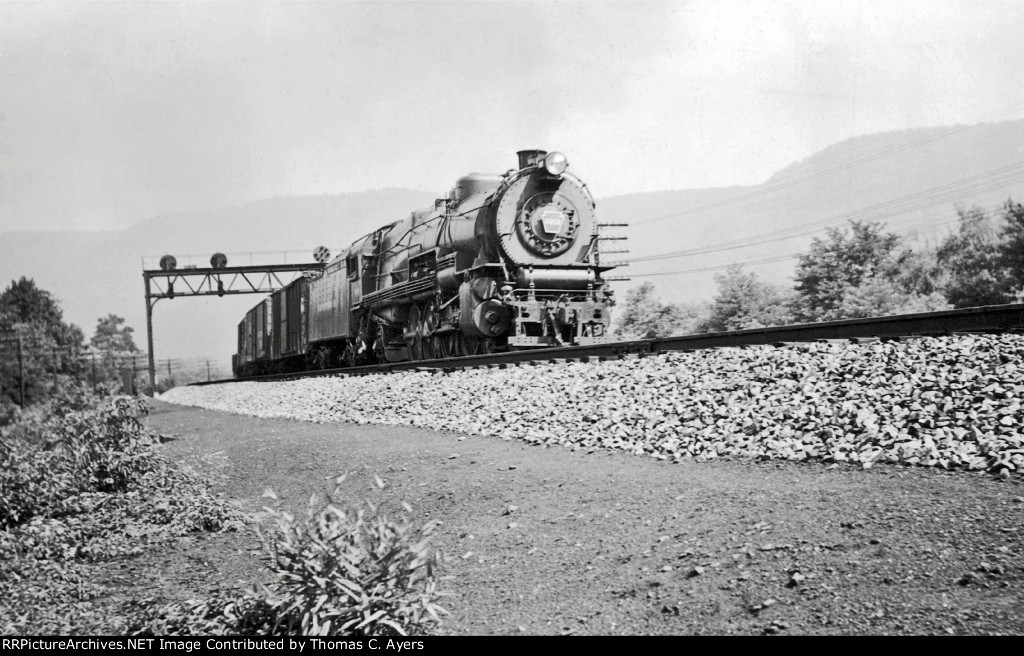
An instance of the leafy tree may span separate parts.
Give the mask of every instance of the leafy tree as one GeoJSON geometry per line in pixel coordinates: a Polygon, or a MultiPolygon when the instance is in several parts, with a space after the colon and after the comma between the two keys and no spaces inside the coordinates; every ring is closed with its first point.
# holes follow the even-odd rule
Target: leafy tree
{"type": "Polygon", "coordinates": [[[948,281],[949,276],[939,265],[935,248],[925,246],[919,249],[905,252],[902,257],[899,269],[896,273],[895,281],[900,289],[915,295],[928,297],[936,293],[943,294],[948,281]]]}
{"type": "Polygon", "coordinates": [[[709,311],[707,303],[670,303],[665,305],[665,321],[670,328],[668,332],[662,335],[682,335],[709,332],[707,326],[709,311]]]}
{"type": "Polygon", "coordinates": [[[838,309],[838,315],[844,318],[861,318],[932,311],[948,309],[949,305],[943,295],[936,291],[926,295],[908,291],[899,281],[881,275],[877,275],[863,282],[860,286],[849,289],[845,295],[838,309]]]}
{"type": "Polygon", "coordinates": [[[1017,301],[1024,301],[1024,244],[1024,205],[1014,202],[1011,197],[1002,207],[1003,225],[1000,235],[1000,241],[998,251],[1000,265],[1005,273],[1017,301]]]}
{"type": "Polygon", "coordinates": [[[55,337],[59,334],[62,321],[62,312],[50,293],[37,287],[33,280],[23,277],[18,282],[13,282],[0,296],[0,329],[9,330],[15,325],[34,325],[47,329],[55,337]]]}
{"type": "Polygon", "coordinates": [[[715,275],[718,291],[712,305],[707,327],[712,331],[724,331],[764,327],[791,323],[793,319],[792,298],[778,287],[759,281],[754,272],[744,272],[742,265],[734,264],[724,273],[715,275]]]}
{"type": "Polygon", "coordinates": [[[133,335],[133,328],[125,324],[124,318],[110,313],[108,316],[98,319],[96,330],[90,341],[90,345],[94,352],[100,355],[100,362],[96,377],[106,381],[118,381],[119,369],[123,365],[125,358],[140,352],[134,342],[133,335]]]}
{"type": "Polygon", "coordinates": [[[97,326],[94,334],[90,341],[91,346],[98,351],[106,353],[136,353],[140,351],[134,343],[132,327],[125,325],[125,319],[112,313],[107,316],[98,320],[97,326]]]}
{"type": "Polygon", "coordinates": [[[884,232],[884,224],[850,221],[850,232],[836,228],[828,229],[826,239],[814,238],[809,252],[801,257],[796,269],[797,318],[807,321],[822,321],[905,312],[909,308],[922,311],[944,309],[948,307],[938,291],[938,269],[929,252],[907,249],[898,235],[884,232]]]}
{"type": "Polygon", "coordinates": [[[883,233],[883,224],[851,221],[849,234],[844,230],[837,228],[829,228],[825,239],[814,238],[809,253],[800,257],[795,276],[797,292],[801,300],[801,318],[809,320],[827,320],[841,318],[840,308],[847,292],[878,273],[889,273],[896,268],[900,238],[896,235],[883,233]]]}
{"type": "Polygon", "coordinates": [[[959,230],[947,236],[937,249],[937,258],[939,265],[948,277],[945,287],[946,298],[957,308],[1008,303],[1012,297],[1012,281],[1006,272],[1004,264],[1012,259],[1012,255],[1001,247],[999,235],[990,218],[981,208],[974,207],[969,209],[958,208],[959,230]]]}
{"type": "Polygon", "coordinates": [[[82,370],[79,358],[84,336],[80,328],[64,322],[61,309],[50,293],[37,287],[33,280],[23,277],[0,294],[0,339],[2,343],[2,355],[0,359],[0,386],[8,399],[13,402],[19,400],[23,376],[26,405],[47,397],[61,376],[77,376],[82,370]],[[21,345],[21,363],[19,368],[19,337],[21,345]]]}
{"type": "Polygon", "coordinates": [[[618,323],[618,331],[622,336],[645,339],[676,334],[684,334],[705,331],[704,325],[706,312],[704,307],[697,305],[663,304],[655,295],[655,288],[652,282],[646,282],[629,290],[618,323]]]}

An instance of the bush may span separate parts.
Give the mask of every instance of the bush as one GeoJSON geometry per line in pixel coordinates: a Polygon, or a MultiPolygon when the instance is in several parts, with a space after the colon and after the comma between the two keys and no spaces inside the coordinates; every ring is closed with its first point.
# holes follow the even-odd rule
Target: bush
{"type": "Polygon", "coordinates": [[[786,324],[793,322],[793,293],[760,281],[754,272],[744,272],[742,265],[731,265],[724,273],[714,275],[718,288],[707,323],[708,330],[715,332],[767,327],[786,324]]]}
{"type": "Polygon", "coordinates": [[[616,330],[620,339],[645,339],[673,335],[691,334],[707,331],[707,322],[708,308],[702,304],[684,304],[662,303],[655,295],[655,288],[652,282],[647,282],[629,290],[618,320],[616,330]]]}
{"type": "Polygon", "coordinates": [[[34,417],[12,427],[0,443],[0,528],[19,524],[36,515],[59,512],[62,504],[82,492],[123,492],[143,474],[154,468],[154,458],[149,448],[153,440],[135,417],[147,411],[147,406],[138,399],[116,398],[102,408],[91,410],[62,410],[63,414],[46,419],[34,417]]]}
{"type": "Polygon", "coordinates": [[[282,615],[288,632],[309,635],[406,635],[440,621],[439,613],[446,613],[435,601],[438,595],[435,576],[436,562],[428,544],[434,526],[430,522],[418,530],[405,515],[393,520],[381,511],[381,506],[366,502],[365,508],[340,506],[335,500],[344,479],[343,475],[337,481],[333,493],[311,498],[305,517],[297,519],[287,512],[267,509],[278,522],[279,533],[269,543],[274,556],[274,569],[280,580],[280,589],[288,600],[282,615]]]}
{"type": "Polygon", "coordinates": [[[101,584],[89,582],[81,563],[105,561],[141,553],[146,544],[196,531],[211,531],[241,527],[243,516],[237,509],[215,499],[198,476],[173,469],[150,448],[156,441],[136,418],[148,409],[139,399],[115,398],[99,408],[75,409],[90,405],[89,395],[72,393],[59,416],[46,417],[41,406],[26,412],[23,420],[7,429],[0,443],[0,619],[0,634],[110,633],[115,630],[108,615],[78,604],[105,592],[101,584]]]}
{"type": "MultiPolygon", "coordinates": [[[[20,417],[20,410],[17,405],[12,402],[5,396],[0,395],[0,428],[15,423],[20,417]]],[[[0,431],[0,438],[3,434],[3,431],[0,431]]]]}
{"type": "MultiPolygon", "coordinates": [[[[62,417],[74,412],[79,412],[96,409],[101,401],[100,395],[95,394],[91,387],[83,382],[70,379],[55,392],[50,403],[50,414],[57,417],[62,417]]],[[[144,406],[137,406],[137,411],[144,414],[148,409],[144,406]]]]}
{"type": "Polygon", "coordinates": [[[240,591],[220,593],[210,598],[162,605],[151,599],[136,604],[128,632],[142,635],[211,634],[345,635],[358,636],[423,633],[440,622],[440,615],[448,612],[435,602],[445,594],[437,590],[435,555],[429,547],[432,523],[416,528],[404,514],[394,519],[382,512],[381,505],[367,502],[361,507],[344,507],[336,500],[344,477],[338,479],[333,493],[312,496],[304,517],[297,518],[285,511],[266,508],[277,525],[272,534],[261,536],[272,557],[271,568],[278,577],[277,591],[240,591]]]}
{"type": "Polygon", "coordinates": [[[297,519],[285,511],[267,509],[278,525],[263,541],[273,556],[272,569],[280,580],[277,591],[217,592],[207,599],[165,604],[153,599],[126,602],[124,623],[114,625],[108,615],[78,603],[105,593],[101,584],[88,582],[83,565],[142,553],[147,544],[196,531],[214,531],[241,527],[244,518],[237,509],[214,498],[204,480],[171,467],[151,449],[156,440],[136,418],[148,409],[139,399],[117,398],[96,409],[73,409],[89,403],[87,394],[70,391],[65,412],[47,418],[38,407],[6,431],[0,449],[0,634],[55,634],[128,632],[154,635],[216,633],[244,634],[391,635],[425,631],[440,621],[435,556],[428,545],[433,525],[415,527],[405,515],[389,517],[377,503],[345,508],[336,501],[343,476],[330,494],[313,495],[304,517],[297,519]]]}
{"type": "Polygon", "coordinates": [[[130,601],[126,610],[129,619],[126,629],[127,635],[145,636],[210,635],[273,635],[278,627],[279,607],[269,600],[270,593],[261,593],[255,591],[216,591],[205,599],[194,599],[168,604],[154,598],[130,601]]]}

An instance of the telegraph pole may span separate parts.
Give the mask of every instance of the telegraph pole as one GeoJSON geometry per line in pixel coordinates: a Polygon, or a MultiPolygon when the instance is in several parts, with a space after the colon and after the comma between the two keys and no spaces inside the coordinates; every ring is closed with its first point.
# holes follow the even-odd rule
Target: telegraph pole
{"type": "Polygon", "coordinates": [[[208,382],[212,381],[211,380],[210,367],[210,362],[208,359],[206,362],[206,366],[208,377],[208,382]]]}
{"type": "Polygon", "coordinates": [[[19,401],[19,405],[21,409],[24,409],[25,403],[25,384],[23,366],[23,343],[20,330],[17,331],[18,347],[18,364],[20,388],[19,401]]]}

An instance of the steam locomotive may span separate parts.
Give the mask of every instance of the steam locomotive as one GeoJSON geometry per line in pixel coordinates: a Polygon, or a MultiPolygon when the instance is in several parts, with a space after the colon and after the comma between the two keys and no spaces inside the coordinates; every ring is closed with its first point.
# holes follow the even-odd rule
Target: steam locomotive
{"type": "Polygon", "coordinates": [[[320,247],[314,256],[326,266],[311,276],[299,278],[252,308],[238,326],[238,352],[232,358],[236,377],[364,364],[465,356],[504,350],[606,342],[613,296],[604,274],[614,267],[600,263],[601,224],[597,223],[594,200],[583,181],[567,172],[568,160],[559,152],[527,150],[518,152],[518,167],[500,175],[471,174],[460,178],[448,195],[426,208],[360,238],[333,259],[320,247]]]}

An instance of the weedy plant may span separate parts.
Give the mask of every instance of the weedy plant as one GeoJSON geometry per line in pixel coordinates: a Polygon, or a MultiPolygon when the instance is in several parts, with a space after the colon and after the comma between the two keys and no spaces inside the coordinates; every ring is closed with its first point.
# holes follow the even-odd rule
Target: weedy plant
{"type": "Polygon", "coordinates": [[[135,481],[154,468],[154,456],[150,448],[152,438],[135,417],[147,413],[147,406],[136,398],[114,398],[103,406],[95,409],[69,411],[43,419],[36,417],[7,429],[0,443],[0,528],[21,523],[32,517],[60,511],[61,505],[78,494],[86,492],[123,492],[135,481]]]}
{"type": "MultiPolygon", "coordinates": [[[[279,592],[284,596],[278,620],[284,632],[308,635],[386,635],[423,633],[440,622],[440,616],[448,613],[436,601],[445,594],[437,589],[436,554],[428,544],[435,525],[431,522],[417,528],[410,519],[411,508],[403,502],[404,512],[392,517],[384,512],[382,504],[367,501],[360,505],[344,505],[339,501],[344,475],[337,478],[332,492],[312,495],[304,516],[296,517],[286,511],[265,508],[277,522],[277,532],[262,538],[273,554],[273,568],[279,579],[279,592]]],[[[383,482],[375,476],[377,487],[384,488],[383,482]]],[[[277,497],[269,489],[267,496],[277,497]]]]}
{"type": "Polygon", "coordinates": [[[77,603],[103,594],[103,583],[87,579],[85,562],[101,562],[142,553],[148,545],[196,531],[232,530],[241,527],[245,518],[236,508],[214,498],[207,483],[192,473],[175,469],[152,449],[158,438],[136,419],[148,411],[145,402],[129,398],[102,399],[76,392],[51,408],[42,406],[26,411],[19,422],[5,428],[0,440],[0,634],[64,634],[72,631],[102,633],[116,630],[109,615],[77,603]]]}
{"type": "MultiPolygon", "coordinates": [[[[259,534],[272,557],[270,567],[278,579],[276,592],[261,585],[250,590],[221,590],[205,598],[167,604],[153,598],[131,602],[126,633],[138,635],[254,634],[267,635],[335,635],[360,636],[426,634],[449,613],[436,602],[446,593],[439,592],[435,553],[429,545],[434,523],[417,527],[409,518],[413,509],[403,502],[403,511],[393,516],[384,512],[382,503],[365,502],[354,506],[341,503],[341,488],[346,476],[336,478],[332,492],[312,494],[304,515],[297,517],[281,509],[265,507],[274,527],[259,534]]],[[[385,488],[384,482],[375,476],[377,488],[385,488]]],[[[264,496],[279,500],[269,489],[264,496]]]]}

